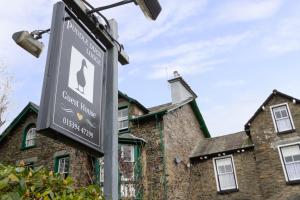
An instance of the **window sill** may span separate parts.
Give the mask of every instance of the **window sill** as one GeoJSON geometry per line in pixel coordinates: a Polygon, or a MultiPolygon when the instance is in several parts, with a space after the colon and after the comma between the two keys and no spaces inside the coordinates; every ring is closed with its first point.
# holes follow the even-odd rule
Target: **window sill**
{"type": "Polygon", "coordinates": [[[236,188],[235,189],[223,190],[216,192],[219,194],[228,194],[233,192],[237,192],[240,190],[236,188]]]}
{"type": "Polygon", "coordinates": [[[287,185],[293,185],[300,184],[300,178],[299,180],[295,180],[286,182],[287,185]]]}
{"type": "Polygon", "coordinates": [[[122,128],[124,129],[119,129],[118,132],[120,133],[129,132],[129,128],[122,128]]]}
{"type": "Polygon", "coordinates": [[[22,151],[34,148],[37,146],[35,145],[27,147],[21,147],[21,149],[22,151]]]}
{"type": "Polygon", "coordinates": [[[296,132],[296,130],[294,129],[290,129],[292,130],[281,131],[283,132],[277,132],[277,134],[281,135],[282,134],[286,134],[296,132]]]}

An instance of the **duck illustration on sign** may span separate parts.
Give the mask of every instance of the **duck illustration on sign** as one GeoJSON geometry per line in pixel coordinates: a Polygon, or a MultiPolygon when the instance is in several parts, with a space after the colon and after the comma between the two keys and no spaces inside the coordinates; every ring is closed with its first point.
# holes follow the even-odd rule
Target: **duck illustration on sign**
{"type": "Polygon", "coordinates": [[[69,76],[68,87],[70,88],[85,99],[89,101],[91,103],[93,103],[94,89],[94,72],[95,68],[94,65],[73,46],[72,48],[71,55],[70,65],[69,76]]]}
{"type": "Polygon", "coordinates": [[[80,70],[77,73],[77,83],[78,85],[77,90],[83,94],[84,94],[84,88],[86,84],[86,82],[84,72],[84,68],[88,68],[87,67],[85,59],[83,59],[82,62],[80,70]],[[82,90],[81,92],[80,88],[81,86],[82,90]]]}

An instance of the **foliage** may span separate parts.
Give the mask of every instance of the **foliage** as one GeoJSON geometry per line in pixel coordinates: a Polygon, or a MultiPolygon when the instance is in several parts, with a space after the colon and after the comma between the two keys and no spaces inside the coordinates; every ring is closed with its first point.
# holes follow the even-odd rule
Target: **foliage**
{"type": "Polygon", "coordinates": [[[43,167],[39,167],[34,169],[27,168],[24,166],[24,162],[21,162],[19,166],[16,167],[0,164],[0,200],[98,200],[104,200],[100,187],[95,185],[91,185],[86,187],[78,188],[73,187],[73,181],[71,177],[63,178],[58,174],[55,174],[51,171],[49,171],[43,167]]]}

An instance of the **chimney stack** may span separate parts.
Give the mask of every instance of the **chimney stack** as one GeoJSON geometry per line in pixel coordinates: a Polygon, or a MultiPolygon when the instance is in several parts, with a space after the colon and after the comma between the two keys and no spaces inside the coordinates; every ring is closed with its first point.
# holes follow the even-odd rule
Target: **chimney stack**
{"type": "Polygon", "coordinates": [[[178,72],[179,71],[174,71],[173,74],[174,76],[175,77],[167,81],[170,83],[171,88],[172,104],[177,104],[182,102],[190,98],[196,98],[197,96],[190,87],[181,76],[178,72]]]}

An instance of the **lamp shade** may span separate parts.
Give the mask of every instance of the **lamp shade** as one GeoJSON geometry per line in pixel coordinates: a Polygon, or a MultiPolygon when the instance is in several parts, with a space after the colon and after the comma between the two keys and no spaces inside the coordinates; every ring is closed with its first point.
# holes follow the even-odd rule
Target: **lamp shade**
{"type": "Polygon", "coordinates": [[[159,0],[135,0],[138,5],[139,5],[145,16],[153,20],[157,20],[156,19],[161,11],[161,7],[158,1],[159,0]]]}
{"type": "Polygon", "coordinates": [[[15,42],[24,49],[33,55],[38,58],[40,55],[44,46],[43,43],[34,38],[28,31],[22,31],[14,33],[12,37],[15,42]]]}

